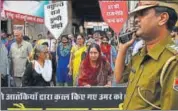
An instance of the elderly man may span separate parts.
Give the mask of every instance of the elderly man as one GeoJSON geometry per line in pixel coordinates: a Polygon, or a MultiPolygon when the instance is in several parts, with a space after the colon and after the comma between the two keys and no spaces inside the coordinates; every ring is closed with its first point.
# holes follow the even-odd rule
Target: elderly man
{"type": "Polygon", "coordinates": [[[116,59],[115,72],[116,82],[128,82],[128,85],[124,102],[124,107],[123,105],[124,110],[137,110],[144,109],[149,110],[153,109],[170,110],[178,110],[178,60],[178,46],[171,40],[171,36],[170,34],[177,20],[178,6],[178,0],[173,1],[169,0],[155,0],[153,1],[140,1],[137,6],[137,8],[130,14],[135,16],[135,23],[137,28],[136,32],[133,36],[133,39],[123,44],[120,44],[120,50],[116,59]],[[136,36],[142,38],[146,45],[133,56],[131,61],[124,71],[124,60],[125,56],[128,49],[134,42],[136,36]]]}
{"type": "Polygon", "coordinates": [[[16,42],[14,42],[11,46],[10,52],[11,64],[11,73],[13,74],[16,84],[17,87],[20,87],[21,86],[23,74],[25,69],[25,65],[27,61],[27,58],[32,50],[32,45],[30,43],[23,40],[23,36],[21,31],[17,30],[15,30],[14,33],[15,39],[16,37],[16,42]]]}

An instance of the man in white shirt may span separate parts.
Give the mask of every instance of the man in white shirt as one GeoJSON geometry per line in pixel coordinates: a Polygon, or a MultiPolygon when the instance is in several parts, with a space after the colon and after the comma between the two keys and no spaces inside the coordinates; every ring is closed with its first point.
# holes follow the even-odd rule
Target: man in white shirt
{"type": "Polygon", "coordinates": [[[23,36],[21,31],[19,30],[15,30],[14,33],[15,39],[16,37],[16,42],[14,42],[11,46],[10,52],[9,54],[11,61],[11,73],[13,74],[16,84],[17,87],[20,87],[22,82],[22,79],[26,64],[27,60],[27,58],[32,50],[32,45],[30,43],[23,40],[23,36]]]}

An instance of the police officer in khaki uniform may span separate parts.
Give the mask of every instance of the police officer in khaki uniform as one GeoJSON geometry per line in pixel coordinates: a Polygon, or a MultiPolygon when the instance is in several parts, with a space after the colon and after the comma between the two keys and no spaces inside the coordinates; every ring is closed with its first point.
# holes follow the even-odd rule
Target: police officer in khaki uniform
{"type": "Polygon", "coordinates": [[[135,16],[135,21],[137,31],[133,35],[133,39],[128,42],[124,44],[120,44],[119,47],[120,49],[116,60],[115,71],[115,75],[117,83],[124,82],[128,82],[128,86],[127,88],[126,95],[123,108],[132,110],[147,109],[147,110],[152,109],[160,109],[164,110],[169,109],[178,109],[178,91],[177,87],[178,83],[178,48],[171,39],[170,33],[175,24],[177,20],[177,16],[178,10],[174,10],[178,7],[178,1],[174,0],[172,2],[163,0],[159,1],[140,1],[137,6],[137,8],[130,14],[135,16]],[[131,61],[129,65],[125,67],[124,65],[124,61],[128,47],[132,45],[136,37],[140,37],[145,41],[145,46],[133,56],[131,61]]]}

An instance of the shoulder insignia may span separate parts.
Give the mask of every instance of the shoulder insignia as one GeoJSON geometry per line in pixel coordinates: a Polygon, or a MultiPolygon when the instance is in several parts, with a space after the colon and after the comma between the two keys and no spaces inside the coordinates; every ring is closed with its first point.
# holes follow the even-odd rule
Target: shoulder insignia
{"type": "Polygon", "coordinates": [[[173,88],[174,90],[178,91],[178,78],[176,78],[174,79],[173,88]]]}
{"type": "Polygon", "coordinates": [[[177,53],[178,55],[178,45],[174,44],[168,44],[166,47],[169,51],[176,55],[177,53]]]}

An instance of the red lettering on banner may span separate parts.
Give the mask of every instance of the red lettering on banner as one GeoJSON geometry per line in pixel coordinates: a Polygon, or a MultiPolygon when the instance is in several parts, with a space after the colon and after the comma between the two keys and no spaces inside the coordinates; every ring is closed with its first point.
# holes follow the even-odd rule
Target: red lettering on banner
{"type": "Polygon", "coordinates": [[[15,19],[20,19],[20,14],[13,14],[15,15],[15,19]]]}
{"type": "Polygon", "coordinates": [[[35,19],[38,21],[36,22],[43,23],[44,23],[44,19],[40,18],[35,19]]]}
{"type": "Polygon", "coordinates": [[[29,22],[33,22],[37,23],[42,24],[44,23],[44,19],[39,17],[28,15],[14,12],[5,10],[5,14],[7,18],[21,20],[29,22]]]}
{"type": "Polygon", "coordinates": [[[33,18],[30,16],[28,16],[27,19],[27,21],[33,21],[33,18]]]}
{"type": "Polygon", "coordinates": [[[25,15],[21,15],[20,18],[21,20],[25,20],[25,15]]]}
{"type": "Polygon", "coordinates": [[[36,21],[36,17],[35,18],[34,16],[33,21],[36,21]]]}
{"type": "Polygon", "coordinates": [[[14,19],[14,14],[10,12],[5,11],[6,18],[7,17],[11,19],[14,19]]]}

